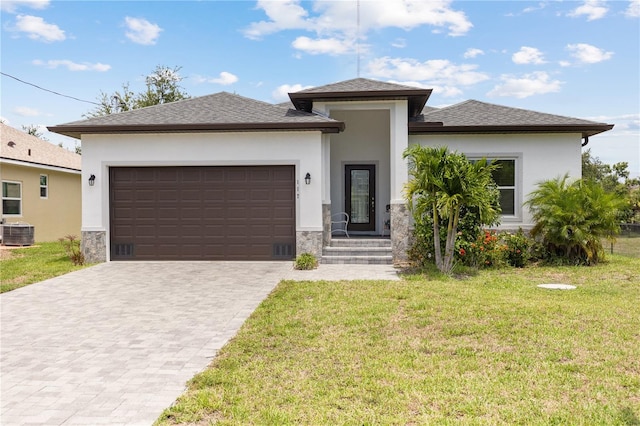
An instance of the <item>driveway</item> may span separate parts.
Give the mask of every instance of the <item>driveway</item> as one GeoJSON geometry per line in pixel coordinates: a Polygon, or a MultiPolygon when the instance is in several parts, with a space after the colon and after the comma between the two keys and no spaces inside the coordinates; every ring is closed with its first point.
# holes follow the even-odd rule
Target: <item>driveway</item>
{"type": "Polygon", "coordinates": [[[293,271],[290,262],[112,262],[98,265],[0,295],[1,335],[0,345],[1,413],[0,424],[93,425],[108,424],[149,425],[184,391],[186,382],[209,364],[219,350],[236,332],[252,312],[282,279],[398,279],[392,268],[385,266],[355,265],[322,265],[317,271],[293,271]]]}

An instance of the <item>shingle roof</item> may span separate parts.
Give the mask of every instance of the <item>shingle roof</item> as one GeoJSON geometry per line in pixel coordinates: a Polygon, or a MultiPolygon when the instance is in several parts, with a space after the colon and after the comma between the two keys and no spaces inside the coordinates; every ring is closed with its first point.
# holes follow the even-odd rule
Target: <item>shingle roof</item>
{"type": "Polygon", "coordinates": [[[0,128],[1,132],[0,158],[4,160],[10,160],[37,165],[56,167],[77,171],[81,171],[81,156],[75,153],[33,136],[2,123],[0,128]]]}
{"type": "Polygon", "coordinates": [[[585,136],[593,135],[611,129],[613,125],[576,118],[545,113],[482,102],[475,100],[470,100],[447,107],[431,110],[424,110],[423,114],[412,119],[410,125],[410,132],[415,133],[426,132],[430,133],[445,132],[466,132],[513,131],[557,131],[562,132],[579,131],[585,136]]]}
{"type": "Polygon", "coordinates": [[[415,91],[419,92],[425,90],[414,87],[368,79],[362,78],[358,78],[305,89],[294,93],[326,93],[349,92],[372,92],[415,91]]]}
{"type": "Polygon", "coordinates": [[[319,101],[364,101],[387,100],[408,100],[408,113],[410,117],[420,114],[433,89],[424,89],[392,83],[360,78],[349,80],[303,90],[289,94],[290,99],[298,110],[312,112],[313,103],[319,101]]]}
{"type": "Polygon", "coordinates": [[[72,122],[50,127],[49,130],[77,138],[83,133],[135,132],[163,131],[236,131],[259,130],[306,130],[338,131],[343,128],[343,123],[326,117],[271,104],[225,92],[215,94],[103,116],[72,122]]]}

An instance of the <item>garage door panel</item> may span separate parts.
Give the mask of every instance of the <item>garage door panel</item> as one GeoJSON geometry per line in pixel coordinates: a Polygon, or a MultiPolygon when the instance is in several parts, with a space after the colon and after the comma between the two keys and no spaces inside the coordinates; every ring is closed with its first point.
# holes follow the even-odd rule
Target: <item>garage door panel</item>
{"type": "Polygon", "coordinates": [[[110,194],[112,259],[165,260],[177,259],[188,260],[258,260],[289,259],[294,256],[295,238],[295,171],[293,166],[249,166],[245,167],[162,167],[112,168],[110,175],[110,194]]]}

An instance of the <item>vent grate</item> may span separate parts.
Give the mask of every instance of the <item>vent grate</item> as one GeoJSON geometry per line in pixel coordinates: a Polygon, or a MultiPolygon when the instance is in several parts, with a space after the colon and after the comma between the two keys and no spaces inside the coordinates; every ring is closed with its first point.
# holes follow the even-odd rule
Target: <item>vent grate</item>
{"type": "Polygon", "coordinates": [[[118,243],[113,245],[112,256],[113,257],[133,257],[133,251],[134,253],[133,247],[133,243],[118,243]]]}
{"type": "Polygon", "coordinates": [[[275,258],[284,258],[289,259],[293,258],[293,252],[294,252],[292,244],[284,243],[274,243],[273,245],[272,256],[275,258]]]}

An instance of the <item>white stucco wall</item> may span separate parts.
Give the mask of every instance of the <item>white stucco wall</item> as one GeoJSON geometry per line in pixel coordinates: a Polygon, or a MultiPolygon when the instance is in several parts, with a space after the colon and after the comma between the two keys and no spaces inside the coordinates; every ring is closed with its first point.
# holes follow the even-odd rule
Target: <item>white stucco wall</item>
{"type": "Polygon", "coordinates": [[[209,166],[256,165],[294,165],[296,170],[297,188],[296,221],[296,231],[322,231],[322,134],[318,131],[303,132],[250,132],[236,133],[142,134],[84,135],[82,139],[83,174],[82,179],[82,231],[109,231],[109,166],[209,166]],[[89,187],[88,180],[91,173],[96,176],[95,186],[89,187]],[[303,180],[307,172],[312,176],[311,184],[307,186],[303,180]]]}
{"type": "MultiPolygon", "coordinates": [[[[484,135],[414,135],[410,136],[409,144],[414,144],[418,143],[424,146],[447,146],[451,150],[461,152],[470,157],[507,158],[516,158],[516,205],[520,204],[527,200],[528,194],[536,188],[537,183],[563,175],[567,173],[574,178],[581,178],[581,134],[575,134],[532,134],[524,135],[506,134],[484,135]]],[[[516,217],[511,218],[507,217],[503,218],[501,228],[511,228],[520,226],[527,228],[533,226],[530,213],[526,207],[520,206],[516,211],[516,217]]]]}

